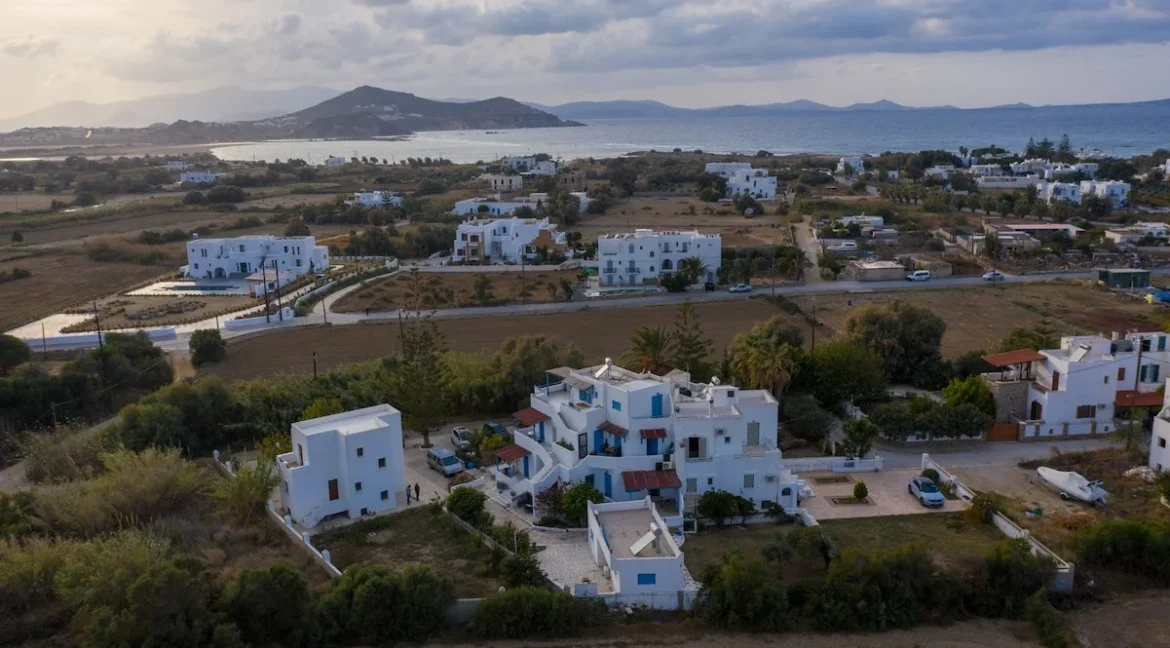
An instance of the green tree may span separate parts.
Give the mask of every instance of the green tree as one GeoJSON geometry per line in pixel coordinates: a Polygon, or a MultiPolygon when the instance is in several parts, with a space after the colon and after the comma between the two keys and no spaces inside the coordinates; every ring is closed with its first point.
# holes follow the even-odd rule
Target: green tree
{"type": "Polygon", "coordinates": [[[995,404],[994,397],[984,379],[979,375],[972,375],[964,379],[954,379],[943,391],[947,405],[954,406],[966,404],[971,405],[990,417],[995,415],[995,404]]]}
{"type": "Polygon", "coordinates": [[[11,236],[11,242],[15,244],[24,243],[24,236],[20,230],[14,230],[11,236]]]}
{"type": "Polygon", "coordinates": [[[448,419],[449,400],[444,397],[450,380],[443,357],[447,350],[445,338],[429,315],[421,312],[418,300],[422,294],[422,281],[418,268],[413,268],[408,282],[414,295],[411,306],[413,314],[399,317],[400,360],[393,374],[391,389],[403,414],[404,426],[422,435],[425,447],[431,447],[430,435],[439,429],[448,419]]]}
{"type": "Polygon", "coordinates": [[[486,496],[481,491],[471,488],[462,486],[453,489],[447,499],[446,505],[447,511],[453,515],[478,528],[490,526],[492,518],[485,508],[486,496]]]}
{"type": "Polygon", "coordinates": [[[387,645],[402,642],[422,643],[446,626],[446,612],[454,597],[454,587],[448,579],[438,576],[428,566],[410,565],[397,573],[384,565],[360,564],[347,569],[315,603],[325,645],[387,645]]]}
{"type": "Polygon", "coordinates": [[[189,347],[193,366],[197,367],[222,361],[226,354],[226,343],[222,338],[218,329],[202,329],[193,332],[189,342],[189,347]]]}
{"type": "Polygon", "coordinates": [[[986,414],[975,405],[966,403],[954,406],[946,405],[935,407],[919,416],[919,427],[923,430],[929,432],[933,438],[967,438],[976,437],[984,433],[994,420],[992,416],[986,414]]]}
{"type": "Polygon", "coordinates": [[[604,502],[604,496],[591,484],[582,482],[569,487],[564,493],[562,500],[562,512],[567,522],[576,527],[584,527],[587,521],[587,502],[600,503],[604,502]]]}
{"type": "Polygon", "coordinates": [[[533,555],[529,553],[510,555],[501,562],[501,570],[506,588],[513,588],[525,586],[534,587],[546,587],[549,580],[541,568],[539,560],[533,555]]]}
{"type": "Polygon", "coordinates": [[[485,305],[493,299],[491,279],[485,274],[476,274],[474,282],[474,293],[477,302],[485,305]]]}
{"type": "Polygon", "coordinates": [[[866,501],[869,493],[868,488],[864,481],[859,481],[855,483],[853,490],[853,498],[858,501],[866,501]]]}
{"type": "Polygon", "coordinates": [[[811,391],[823,406],[833,410],[848,401],[858,403],[877,399],[885,396],[887,383],[882,358],[868,348],[847,339],[837,339],[818,345],[810,354],[802,373],[805,383],[811,383],[811,391]]]}
{"type": "Polygon", "coordinates": [[[845,333],[847,338],[875,352],[883,361],[888,380],[893,383],[904,384],[920,384],[924,377],[937,370],[941,362],[941,341],[946,328],[945,322],[931,311],[896,300],[888,305],[875,305],[864,307],[850,314],[845,323],[845,333]]]}
{"type": "Polygon", "coordinates": [[[283,232],[283,236],[290,237],[311,236],[312,233],[308,225],[301,219],[297,218],[298,219],[293,219],[288,222],[283,232]]]}
{"type": "Polygon", "coordinates": [[[579,635],[588,628],[603,623],[606,617],[604,604],[598,599],[577,598],[566,592],[533,587],[522,586],[489,596],[480,603],[471,626],[472,633],[482,639],[504,639],[563,638],[579,635]]]}
{"type": "Polygon", "coordinates": [[[869,418],[881,431],[881,435],[888,440],[899,442],[905,441],[910,435],[918,431],[918,416],[913,412],[905,401],[896,401],[888,403],[884,403],[874,408],[869,418]]]}
{"type": "Polygon", "coordinates": [[[1011,329],[1006,337],[995,346],[995,351],[1002,352],[1025,349],[1038,350],[1056,348],[1059,344],[1059,336],[1056,331],[1047,320],[1042,320],[1032,328],[1016,327],[1011,329]]]}
{"type": "Polygon", "coordinates": [[[140,450],[152,446],[167,448],[182,447],[185,435],[185,428],[182,412],[168,403],[138,403],[129,405],[121,411],[122,420],[120,428],[122,441],[129,449],[140,450]]]}
{"type": "Polygon", "coordinates": [[[813,397],[801,392],[793,392],[788,394],[783,403],[784,428],[795,436],[811,443],[818,443],[827,438],[834,428],[836,420],[830,413],[819,406],[813,397]]]}
{"type": "Polygon", "coordinates": [[[268,501],[274,490],[281,482],[280,476],[276,471],[274,462],[261,460],[254,466],[238,466],[235,476],[218,478],[211,494],[219,505],[224,518],[238,525],[244,525],[263,515],[268,501]]]}
{"type": "Polygon", "coordinates": [[[711,371],[708,360],[713,347],[713,341],[705,335],[698,316],[691,301],[686,299],[679,307],[672,336],[672,365],[690,373],[699,379],[707,378],[711,371]]]}
{"type": "Polygon", "coordinates": [[[726,629],[762,632],[776,632],[784,630],[791,624],[794,614],[789,605],[787,592],[781,582],[770,574],[768,569],[761,563],[744,559],[739,553],[735,552],[725,556],[722,564],[709,567],[702,577],[703,584],[695,611],[706,621],[713,626],[726,629]]]}
{"type": "Polygon", "coordinates": [[[313,636],[312,603],[305,578],[296,568],[282,562],[265,569],[250,569],[243,571],[225,592],[223,607],[239,629],[243,640],[256,645],[277,644],[291,648],[308,645],[313,636]]]}
{"type": "Polygon", "coordinates": [[[877,425],[867,419],[845,421],[843,426],[844,440],[842,444],[843,450],[847,456],[863,458],[869,453],[881,432],[877,425]]]}
{"type": "Polygon", "coordinates": [[[760,334],[750,333],[737,336],[729,350],[731,368],[737,381],[742,387],[750,389],[766,389],[777,395],[786,390],[801,367],[801,351],[789,344],[779,344],[775,338],[760,334]]]}
{"type": "Polygon", "coordinates": [[[735,260],[731,270],[731,275],[744,283],[750,284],[755,275],[757,270],[757,266],[751,259],[745,258],[740,258],[735,260]]]}
{"type": "Polygon", "coordinates": [[[797,555],[803,543],[803,533],[789,532],[778,534],[761,548],[761,555],[768,564],[774,568],[777,576],[782,576],[783,566],[797,555]]]}
{"type": "Polygon", "coordinates": [[[32,355],[31,347],[21,339],[5,334],[0,334],[0,376],[6,376],[15,367],[29,360],[32,355]]]}
{"type": "Polygon", "coordinates": [[[660,375],[664,374],[671,369],[670,362],[672,355],[674,342],[672,333],[661,327],[642,326],[635,330],[630,340],[631,348],[621,357],[621,364],[635,371],[649,372],[660,375]]]}
{"type": "Polygon", "coordinates": [[[300,416],[300,420],[308,420],[321,418],[341,413],[345,411],[345,407],[339,398],[332,398],[322,397],[315,400],[303,410],[300,416]]]}

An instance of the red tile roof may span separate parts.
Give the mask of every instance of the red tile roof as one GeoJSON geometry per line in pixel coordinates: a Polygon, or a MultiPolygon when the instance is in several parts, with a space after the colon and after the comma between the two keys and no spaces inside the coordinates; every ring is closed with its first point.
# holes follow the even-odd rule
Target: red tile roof
{"type": "Polygon", "coordinates": [[[655,429],[645,429],[641,430],[641,437],[644,439],[660,439],[666,437],[666,430],[661,428],[657,428],[655,429]]]}
{"type": "Polygon", "coordinates": [[[1029,349],[1022,349],[1008,352],[985,355],[982,359],[986,362],[997,367],[1006,367],[1038,361],[1044,360],[1045,356],[1039,352],[1029,349]]]}
{"type": "Polygon", "coordinates": [[[498,461],[507,462],[512,462],[531,454],[528,450],[516,444],[512,444],[499,449],[496,453],[496,457],[498,461]]]}
{"type": "Polygon", "coordinates": [[[531,407],[513,413],[513,417],[520,425],[520,427],[531,427],[536,425],[541,422],[550,420],[550,417],[536,409],[531,407]]]}
{"type": "Polygon", "coordinates": [[[644,471],[626,471],[622,473],[623,482],[627,492],[649,489],[676,488],[681,487],[681,482],[674,470],[664,471],[646,470],[644,471]]]}
{"type": "Polygon", "coordinates": [[[622,427],[607,421],[602,423],[598,426],[601,430],[614,435],[624,437],[628,435],[628,430],[622,427]]]}
{"type": "Polygon", "coordinates": [[[1116,394],[1115,401],[1115,405],[1125,407],[1160,407],[1163,402],[1163,394],[1159,392],[1140,392],[1136,393],[1132,390],[1119,390],[1116,394]]]}

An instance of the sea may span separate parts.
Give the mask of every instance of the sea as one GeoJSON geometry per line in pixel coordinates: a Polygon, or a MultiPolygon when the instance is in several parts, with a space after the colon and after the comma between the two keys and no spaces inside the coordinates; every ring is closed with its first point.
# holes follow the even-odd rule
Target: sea
{"type": "Polygon", "coordinates": [[[1109,156],[1128,157],[1170,147],[1170,102],[1033,108],[947,109],[892,111],[826,111],[750,116],[699,115],[665,119],[618,119],[580,120],[585,127],[422,132],[403,139],[352,141],[291,140],[216,146],[212,152],[222,159],[247,161],[298,158],[321,164],[328,156],[369,157],[398,161],[408,157],[446,158],[460,164],[501,157],[542,153],[564,159],[615,157],[638,151],[702,150],[706,152],[751,154],[764,149],[771,153],[877,154],[884,151],[957,150],[961,145],[973,149],[993,144],[1014,151],[1022,150],[1029,138],[1058,140],[1067,133],[1075,149],[1096,149],[1109,156]]]}

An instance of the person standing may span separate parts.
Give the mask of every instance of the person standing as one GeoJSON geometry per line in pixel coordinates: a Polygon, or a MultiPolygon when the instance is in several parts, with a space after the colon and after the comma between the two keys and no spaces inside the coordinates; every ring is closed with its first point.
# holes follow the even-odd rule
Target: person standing
{"type": "Polygon", "coordinates": [[[420,486],[418,482],[415,483],[414,488],[415,501],[418,502],[420,497],[420,486]]]}
{"type": "Polygon", "coordinates": [[[411,502],[411,487],[408,485],[406,488],[406,503],[408,506],[411,502]]]}

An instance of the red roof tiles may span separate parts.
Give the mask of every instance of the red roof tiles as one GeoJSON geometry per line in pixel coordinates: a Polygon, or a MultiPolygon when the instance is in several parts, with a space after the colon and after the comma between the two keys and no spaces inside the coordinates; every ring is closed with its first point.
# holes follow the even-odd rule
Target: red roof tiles
{"type": "Polygon", "coordinates": [[[1022,349],[1008,352],[985,355],[982,359],[986,362],[997,367],[1006,367],[1038,361],[1044,360],[1045,356],[1039,352],[1029,349],[1022,349]]]}
{"type": "Polygon", "coordinates": [[[531,407],[513,413],[513,418],[519,423],[520,427],[532,427],[544,421],[550,420],[550,417],[536,409],[531,407]]]}
{"type": "Polygon", "coordinates": [[[667,471],[645,470],[643,471],[626,471],[622,473],[623,483],[627,492],[650,489],[677,488],[681,486],[681,482],[674,470],[667,471]]]}
{"type": "Polygon", "coordinates": [[[628,431],[627,429],[607,421],[600,424],[598,428],[607,433],[624,437],[628,435],[628,431]]]}
{"type": "Polygon", "coordinates": [[[498,461],[506,462],[510,463],[531,454],[528,450],[516,444],[512,444],[499,449],[496,453],[496,457],[498,461]]]}
{"type": "Polygon", "coordinates": [[[645,429],[641,430],[641,437],[644,439],[658,439],[667,438],[666,430],[661,428],[657,428],[655,429],[645,429]]]}

